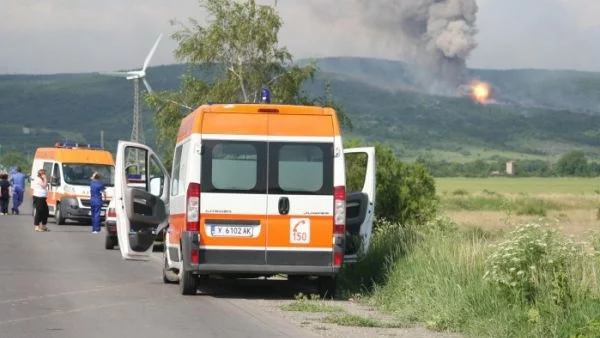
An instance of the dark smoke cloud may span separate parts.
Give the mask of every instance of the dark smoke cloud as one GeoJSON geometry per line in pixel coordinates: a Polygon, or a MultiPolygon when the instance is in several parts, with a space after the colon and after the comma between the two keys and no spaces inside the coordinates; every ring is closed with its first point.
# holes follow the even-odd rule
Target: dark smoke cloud
{"type": "Polygon", "coordinates": [[[398,42],[409,42],[414,51],[414,60],[408,60],[417,63],[421,70],[421,80],[431,89],[435,91],[445,91],[463,82],[466,68],[466,60],[476,46],[475,37],[477,31],[475,27],[477,8],[476,0],[354,0],[361,8],[362,21],[366,26],[392,42],[398,35],[402,35],[398,42]]]}
{"type": "MultiPolygon", "coordinates": [[[[336,7],[346,7],[342,9],[347,15],[349,9],[359,18],[360,24],[373,33],[373,40],[379,40],[384,39],[388,44],[392,44],[399,50],[399,56],[419,67],[418,79],[425,88],[435,92],[444,92],[453,91],[459,83],[463,83],[466,69],[466,61],[470,54],[476,46],[475,37],[477,30],[475,26],[478,7],[475,0],[336,0],[336,7]]],[[[326,10],[332,15],[331,10],[326,10]]]]}

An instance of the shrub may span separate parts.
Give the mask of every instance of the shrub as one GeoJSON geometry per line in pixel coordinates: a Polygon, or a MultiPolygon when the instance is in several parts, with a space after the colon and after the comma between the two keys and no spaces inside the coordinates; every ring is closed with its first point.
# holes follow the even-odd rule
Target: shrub
{"type": "Polygon", "coordinates": [[[457,189],[452,192],[453,195],[458,196],[463,196],[468,195],[468,192],[466,190],[462,189],[457,189]]]}
{"type": "Polygon", "coordinates": [[[572,240],[564,238],[557,230],[537,224],[526,224],[520,226],[509,234],[508,239],[495,245],[491,253],[486,260],[486,270],[484,278],[490,281],[503,291],[527,302],[534,302],[538,293],[542,289],[546,289],[551,292],[556,303],[566,304],[571,296],[571,287],[568,276],[569,263],[578,255],[582,253],[572,240]]]}
{"type": "MultiPolygon", "coordinates": [[[[377,143],[375,146],[376,150],[376,177],[377,181],[376,190],[376,217],[404,224],[423,224],[432,218],[436,213],[438,204],[435,188],[435,181],[424,165],[417,163],[408,164],[400,161],[389,146],[377,143]]],[[[359,156],[352,157],[348,155],[346,162],[347,191],[360,190],[363,184],[362,180],[366,164],[366,158],[359,156]]],[[[360,145],[357,141],[351,140],[344,146],[351,147],[360,145]]]]}

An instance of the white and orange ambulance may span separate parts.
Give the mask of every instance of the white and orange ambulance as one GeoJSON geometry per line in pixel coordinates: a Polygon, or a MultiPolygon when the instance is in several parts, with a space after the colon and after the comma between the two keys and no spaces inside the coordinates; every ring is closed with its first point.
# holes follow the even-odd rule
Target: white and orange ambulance
{"type": "Polygon", "coordinates": [[[157,228],[166,227],[163,278],[165,282],[179,282],[181,294],[196,294],[199,278],[212,275],[243,277],[271,276],[284,273],[290,277],[316,277],[319,292],[323,295],[334,291],[337,272],[344,262],[355,261],[358,254],[368,248],[373,223],[375,199],[375,148],[343,149],[340,127],[334,110],[330,108],[269,104],[211,104],[201,106],[182,120],[177,138],[170,176],[152,149],[142,144],[120,141],[116,157],[115,205],[117,210],[117,231],[122,255],[125,259],[144,260],[149,256],[157,228]],[[363,155],[367,158],[362,191],[346,192],[345,156],[363,155]],[[145,188],[127,185],[128,159],[136,156],[143,160],[145,188]],[[348,253],[346,242],[356,237],[362,238],[360,249],[348,253]]]}
{"type": "Polygon", "coordinates": [[[91,222],[90,199],[90,177],[95,172],[99,172],[102,180],[106,187],[106,198],[101,213],[101,218],[104,219],[107,206],[113,195],[114,177],[114,160],[112,154],[99,146],[66,142],[59,142],[53,147],[45,147],[37,149],[34,156],[31,173],[36,173],[39,169],[44,168],[48,176],[50,185],[47,200],[50,216],[54,216],[56,224],[64,224],[67,219],[83,222],[91,222]]]}

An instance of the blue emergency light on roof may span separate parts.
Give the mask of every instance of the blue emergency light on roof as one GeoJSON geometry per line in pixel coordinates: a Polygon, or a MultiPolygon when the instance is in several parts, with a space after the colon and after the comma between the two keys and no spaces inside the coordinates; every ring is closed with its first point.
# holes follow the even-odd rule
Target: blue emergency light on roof
{"type": "Polygon", "coordinates": [[[270,103],[271,101],[271,95],[270,91],[266,88],[262,88],[261,93],[261,103],[270,103]]]}

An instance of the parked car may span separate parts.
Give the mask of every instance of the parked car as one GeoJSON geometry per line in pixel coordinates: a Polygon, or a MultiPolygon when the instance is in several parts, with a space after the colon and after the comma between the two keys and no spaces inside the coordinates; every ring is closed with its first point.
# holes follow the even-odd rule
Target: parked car
{"type": "Polygon", "coordinates": [[[106,218],[104,223],[104,227],[106,231],[105,244],[105,250],[113,250],[118,244],[117,227],[117,219],[115,207],[113,198],[108,205],[106,218]]]}

